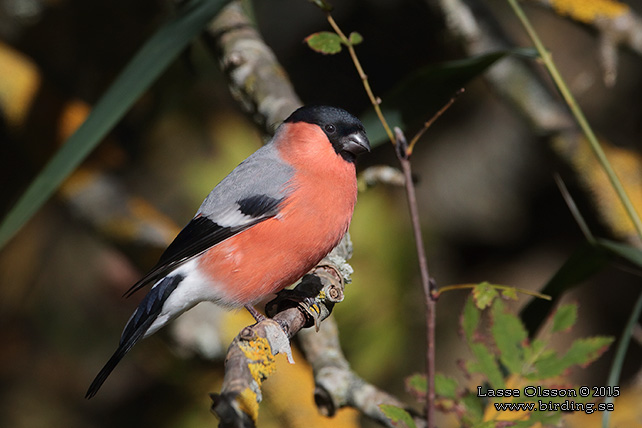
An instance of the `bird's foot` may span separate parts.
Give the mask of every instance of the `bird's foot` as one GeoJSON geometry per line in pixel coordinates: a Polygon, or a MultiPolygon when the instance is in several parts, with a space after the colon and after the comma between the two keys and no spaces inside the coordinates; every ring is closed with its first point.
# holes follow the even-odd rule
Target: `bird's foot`
{"type": "Polygon", "coordinates": [[[326,318],[328,313],[323,314],[322,318],[322,312],[329,312],[325,305],[320,305],[319,296],[312,297],[303,293],[298,289],[290,290],[286,289],[277,293],[277,297],[273,300],[267,303],[266,308],[266,312],[269,316],[273,316],[279,311],[286,307],[299,307],[305,314],[308,321],[306,326],[314,325],[317,331],[321,320],[326,318]]]}
{"type": "Polygon", "coordinates": [[[266,316],[257,311],[252,305],[248,304],[244,306],[253,317],[256,321],[258,323],[263,321],[267,319],[266,316]]]}

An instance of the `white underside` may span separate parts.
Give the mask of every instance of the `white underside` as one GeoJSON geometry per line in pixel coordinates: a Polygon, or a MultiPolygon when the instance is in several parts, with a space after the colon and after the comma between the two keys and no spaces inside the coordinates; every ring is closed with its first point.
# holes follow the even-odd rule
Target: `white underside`
{"type": "Polygon", "coordinates": [[[187,262],[167,276],[182,275],[184,278],[166,300],[162,308],[161,312],[144,335],[146,337],[152,334],[172,320],[202,301],[208,301],[217,302],[221,300],[221,296],[217,291],[221,285],[216,283],[200,273],[197,267],[197,258],[187,262]]]}

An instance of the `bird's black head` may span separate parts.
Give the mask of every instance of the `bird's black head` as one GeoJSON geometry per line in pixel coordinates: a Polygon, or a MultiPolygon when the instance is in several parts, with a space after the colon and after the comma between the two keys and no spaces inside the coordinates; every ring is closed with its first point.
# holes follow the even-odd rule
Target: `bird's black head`
{"type": "Polygon", "coordinates": [[[370,151],[370,145],[364,127],[360,120],[343,109],[327,106],[305,106],[298,109],[289,116],[284,122],[289,123],[303,122],[317,125],[324,131],[336,152],[349,162],[353,162],[359,154],[370,151]]]}

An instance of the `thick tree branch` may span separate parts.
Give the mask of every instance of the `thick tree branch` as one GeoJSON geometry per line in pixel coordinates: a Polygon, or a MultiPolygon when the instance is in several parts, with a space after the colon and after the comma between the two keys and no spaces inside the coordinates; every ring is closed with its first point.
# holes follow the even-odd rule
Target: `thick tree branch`
{"type": "Polygon", "coordinates": [[[288,115],[302,104],[291,85],[284,70],[278,62],[273,52],[265,43],[244,12],[239,2],[232,2],[211,22],[203,36],[207,45],[217,57],[221,68],[228,77],[230,90],[246,112],[252,115],[255,122],[262,126],[268,135],[272,135],[277,127],[288,115]]]}
{"type": "MultiPolygon", "coordinates": [[[[228,77],[231,90],[240,103],[269,134],[273,134],[275,128],[289,113],[302,104],[273,53],[263,41],[241,8],[239,3],[235,2],[226,7],[209,27],[205,39],[228,77]]],[[[404,407],[401,401],[369,384],[351,370],[340,348],[337,329],[332,316],[321,324],[317,321],[318,333],[313,329],[302,329],[300,314],[311,314],[299,305],[295,307],[282,306],[271,302],[266,307],[269,314],[277,308],[274,317],[288,332],[290,338],[299,331],[300,344],[307,358],[313,366],[317,390],[315,398],[321,413],[332,416],[339,407],[351,406],[386,426],[392,425],[379,409],[379,404],[391,404],[404,407]]],[[[254,395],[250,394],[250,403],[260,402],[260,382],[249,376],[243,366],[250,364],[250,360],[239,357],[236,349],[244,339],[239,335],[230,348],[224,386],[220,395],[215,395],[213,409],[222,419],[221,426],[251,426],[256,417],[254,404],[240,406],[237,399],[244,400],[243,391],[254,391],[254,395]],[[244,361],[239,368],[239,360],[244,361]]],[[[347,281],[353,269],[344,261],[350,258],[353,249],[348,234],[340,244],[315,270],[317,276],[308,276],[306,280],[317,278],[322,282],[329,271],[338,272],[347,281]]],[[[245,332],[243,336],[261,338],[263,333],[262,322],[250,328],[253,333],[245,332]]],[[[326,304],[318,305],[321,316],[332,309],[326,304]]],[[[335,284],[327,289],[330,297],[340,288],[335,284]]],[[[270,357],[263,351],[262,361],[268,361],[270,357]]],[[[418,426],[422,426],[421,418],[417,418],[418,426]]]]}
{"type": "Polygon", "coordinates": [[[293,364],[289,340],[304,327],[319,323],[329,316],[334,304],[343,299],[344,280],[338,273],[320,265],[310,274],[305,276],[301,282],[292,292],[282,293],[272,302],[267,305],[279,312],[274,313],[272,319],[266,319],[254,325],[246,327],[240,332],[229,347],[225,363],[225,375],[221,393],[211,395],[213,401],[212,410],[220,419],[220,427],[251,427],[256,425],[259,405],[262,399],[261,388],[262,381],[275,371],[275,356],[280,353],[285,353],[289,361],[293,364]],[[302,301],[305,296],[307,301],[302,301]]]}

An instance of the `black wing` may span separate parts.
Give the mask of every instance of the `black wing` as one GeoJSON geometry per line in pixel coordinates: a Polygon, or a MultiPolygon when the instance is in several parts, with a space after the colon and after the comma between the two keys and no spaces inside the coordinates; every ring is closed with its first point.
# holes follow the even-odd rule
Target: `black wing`
{"type": "Polygon", "coordinates": [[[156,282],[183,263],[200,254],[219,243],[263,221],[276,216],[279,210],[279,206],[285,199],[277,199],[264,195],[256,195],[237,201],[240,213],[248,217],[248,221],[236,226],[221,226],[214,221],[204,216],[200,216],[193,219],[185,226],[161,256],[158,262],[151,271],[129,289],[124,295],[128,297],[148,284],[156,282]]]}

